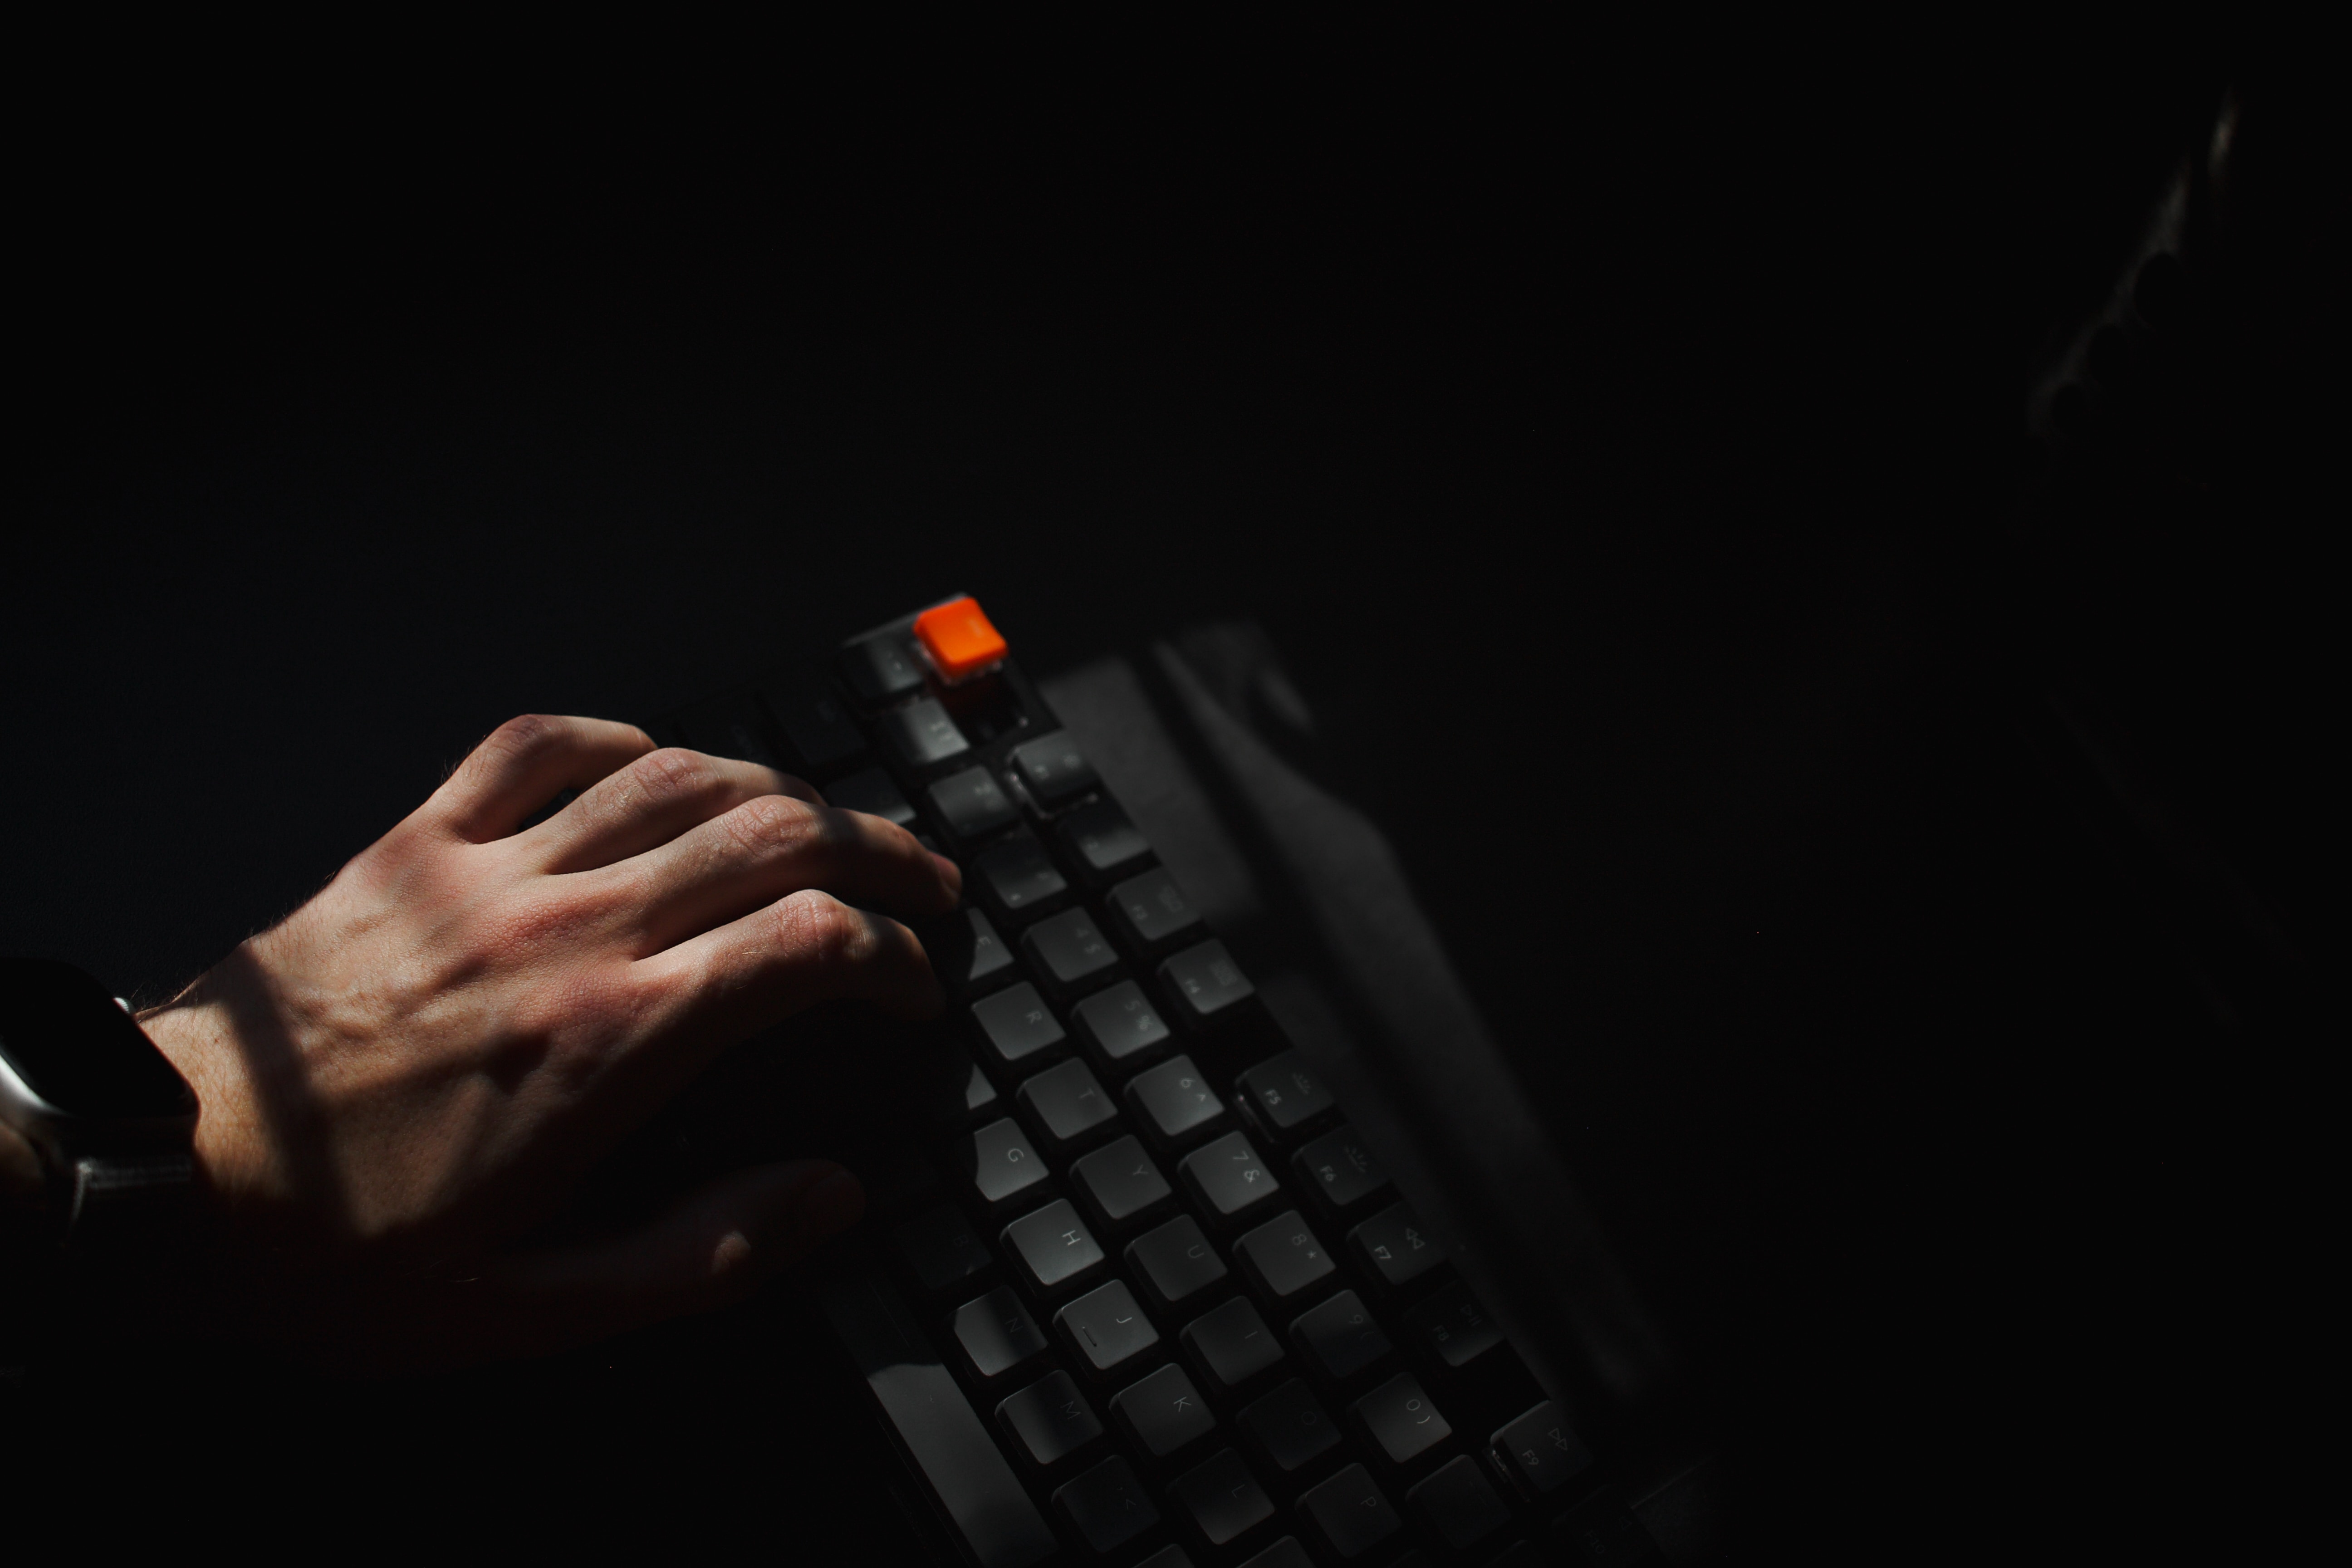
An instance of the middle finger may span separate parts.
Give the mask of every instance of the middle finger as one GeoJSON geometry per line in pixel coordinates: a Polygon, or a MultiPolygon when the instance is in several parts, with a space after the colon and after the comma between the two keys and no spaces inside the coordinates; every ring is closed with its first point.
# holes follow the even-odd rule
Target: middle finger
{"type": "Polygon", "coordinates": [[[847,903],[918,920],[948,910],[961,896],[961,876],[951,862],[927,850],[908,832],[879,817],[770,795],[748,801],[656,849],[598,873],[623,884],[635,957],[647,956],[793,893],[817,889],[847,903]]]}

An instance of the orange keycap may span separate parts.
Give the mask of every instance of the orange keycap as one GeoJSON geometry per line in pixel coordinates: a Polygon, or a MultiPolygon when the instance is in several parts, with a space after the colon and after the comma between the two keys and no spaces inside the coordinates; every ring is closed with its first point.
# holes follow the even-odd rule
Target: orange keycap
{"type": "Polygon", "coordinates": [[[1000,664],[1007,654],[1007,645],[974,600],[967,595],[922,612],[915,620],[915,631],[942,679],[953,682],[983,673],[1000,664]]]}

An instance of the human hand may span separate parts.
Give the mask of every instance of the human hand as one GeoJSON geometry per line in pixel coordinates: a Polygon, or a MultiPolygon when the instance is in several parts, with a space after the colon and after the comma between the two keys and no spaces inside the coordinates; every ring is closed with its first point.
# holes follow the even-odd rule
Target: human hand
{"type": "Polygon", "coordinates": [[[753,764],[655,747],[640,730],[600,720],[532,716],[510,721],[482,743],[422,807],[350,863],[317,896],[141,1022],[198,1093],[195,1153],[208,1220],[203,1262],[209,1292],[242,1322],[311,1357],[362,1366],[426,1366],[559,1347],[734,1299],[862,1213],[863,1191],[841,1168],[814,1160],[749,1171],[703,1190],[639,1232],[562,1250],[516,1251],[511,1245],[559,1207],[591,1164],[731,1043],[815,1001],[860,997],[902,1017],[936,1014],[940,997],[919,942],[874,907],[918,919],[951,909],[961,890],[958,869],[887,821],[827,807],[805,784],[753,764]],[[517,830],[566,787],[582,793],[546,821],[517,830]]]}

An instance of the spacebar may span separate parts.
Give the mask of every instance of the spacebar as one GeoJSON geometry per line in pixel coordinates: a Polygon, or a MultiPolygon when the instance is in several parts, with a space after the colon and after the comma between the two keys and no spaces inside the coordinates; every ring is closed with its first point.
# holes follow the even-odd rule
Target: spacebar
{"type": "Polygon", "coordinates": [[[981,1568],[1027,1568],[1055,1552],[1056,1539],[894,1288],[876,1275],[854,1279],[827,1294],[826,1314],[932,1491],[963,1536],[981,1568]]]}

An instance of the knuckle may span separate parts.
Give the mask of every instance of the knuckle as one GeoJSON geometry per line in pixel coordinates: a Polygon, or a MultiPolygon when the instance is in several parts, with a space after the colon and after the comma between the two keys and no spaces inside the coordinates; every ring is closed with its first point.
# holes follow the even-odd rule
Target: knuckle
{"type": "Polygon", "coordinates": [[[557,744],[567,729],[560,719],[545,714],[529,713],[511,718],[497,728],[484,742],[484,748],[509,757],[520,758],[533,754],[557,744]]]}
{"type": "Polygon", "coordinates": [[[719,783],[719,773],[711,759],[698,752],[675,746],[655,749],[630,766],[648,801],[662,802],[694,798],[706,794],[719,783]]]}
{"type": "Polygon", "coordinates": [[[827,972],[857,969],[873,957],[877,946],[872,929],[862,915],[829,894],[816,889],[793,894],[776,906],[786,948],[827,972]]]}
{"type": "Polygon", "coordinates": [[[804,803],[782,795],[759,795],[736,807],[728,816],[727,826],[740,849],[752,856],[786,852],[825,836],[821,819],[804,803]]]}

